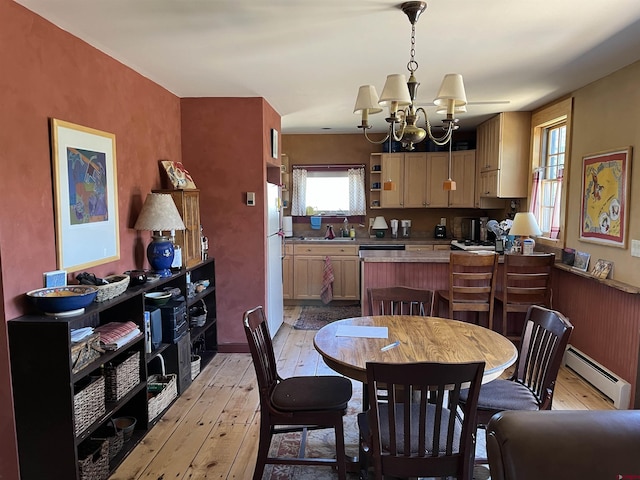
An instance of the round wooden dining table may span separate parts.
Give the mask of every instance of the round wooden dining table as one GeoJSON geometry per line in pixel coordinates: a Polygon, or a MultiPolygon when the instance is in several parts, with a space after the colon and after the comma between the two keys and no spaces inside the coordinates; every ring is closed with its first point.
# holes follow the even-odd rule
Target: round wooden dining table
{"type": "Polygon", "coordinates": [[[494,331],[470,323],[437,317],[408,316],[398,315],[382,315],[350,318],[333,322],[321,328],[314,337],[314,346],[329,367],[342,375],[366,383],[366,362],[402,363],[425,362],[452,363],[485,362],[483,384],[500,376],[504,370],[513,364],[517,358],[517,349],[511,341],[494,331]],[[368,335],[367,330],[358,327],[387,327],[387,338],[369,338],[360,335],[368,335]]]}

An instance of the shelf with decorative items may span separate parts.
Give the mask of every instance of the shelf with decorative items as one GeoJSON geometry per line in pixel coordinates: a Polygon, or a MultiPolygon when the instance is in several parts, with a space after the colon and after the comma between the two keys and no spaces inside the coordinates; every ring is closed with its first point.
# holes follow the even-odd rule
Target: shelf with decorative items
{"type": "Polygon", "coordinates": [[[200,357],[200,368],[204,368],[217,352],[217,329],[215,283],[215,264],[213,259],[208,259],[198,266],[187,270],[187,285],[188,293],[187,304],[189,309],[191,342],[191,355],[200,357]]]}
{"type": "Polygon", "coordinates": [[[122,293],[113,298],[94,302],[77,314],[28,314],[7,322],[13,392],[21,478],[27,480],[106,478],[159,420],[175,399],[192,381],[192,347],[202,339],[205,343],[203,360],[210,361],[217,350],[214,259],[209,259],[187,269],[176,270],[169,276],[130,286],[122,293]],[[150,306],[145,293],[171,291],[177,302],[182,301],[187,330],[174,342],[164,339],[154,348],[147,350],[146,311],[150,306]],[[206,304],[207,315],[204,325],[189,327],[188,306],[206,304]],[[173,378],[177,394],[150,392],[151,387],[162,387],[163,378],[173,378]],[[116,418],[129,417],[129,431],[124,435],[128,440],[122,441],[123,431],[114,425],[116,418]],[[128,336],[109,341],[110,327],[119,328],[130,330],[128,336]],[[192,283],[208,282],[207,286],[189,298],[188,274],[192,283]],[[91,334],[74,343],[77,333],[83,329],[91,330],[91,334]],[[150,401],[148,396],[155,394],[161,400],[166,397],[166,401],[150,401]],[[99,472],[94,476],[86,476],[87,470],[99,472]]]}
{"type": "Polygon", "coordinates": [[[381,208],[382,175],[382,167],[381,163],[382,161],[381,154],[377,153],[373,153],[370,157],[369,174],[369,207],[372,209],[377,209],[381,208]]]}

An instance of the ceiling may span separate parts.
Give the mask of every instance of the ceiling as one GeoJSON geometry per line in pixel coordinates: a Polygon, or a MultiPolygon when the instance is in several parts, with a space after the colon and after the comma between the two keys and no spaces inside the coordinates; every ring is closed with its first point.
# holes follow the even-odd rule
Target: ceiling
{"type": "MultiPolygon", "coordinates": [[[[180,97],[264,97],[281,116],[283,133],[358,133],[359,116],[352,112],[359,85],[374,84],[380,94],[387,74],[405,72],[409,57],[411,25],[394,0],[15,0],[22,5],[130,67],[180,97]]],[[[431,106],[444,73],[462,73],[469,104],[467,113],[459,115],[462,130],[471,129],[495,112],[533,109],[640,59],[640,2],[636,0],[432,0],[416,25],[416,76],[421,83],[418,95],[419,103],[431,106]]],[[[384,113],[371,117],[375,132],[385,130],[384,113]]],[[[427,108],[434,124],[440,124],[433,108],[427,108]]]]}

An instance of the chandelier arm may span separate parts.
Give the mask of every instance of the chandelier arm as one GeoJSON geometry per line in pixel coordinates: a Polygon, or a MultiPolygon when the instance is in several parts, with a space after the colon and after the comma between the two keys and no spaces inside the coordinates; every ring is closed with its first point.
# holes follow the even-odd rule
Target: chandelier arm
{"type": "Polygon", "coordinates": [[[435,144],[439,146],[443,146],[447,144],[450,140],[454,129],[453,127],[453,123],[449,121],[447,128],[444,133],[441,137],[437,137],[432,133],[431,126],[427,113],[422,107],[416,108],[416,115],[422,113],[425,122],[427,135],[435,144]]]}
{"type": "Polygon", "coordinates": [[[388,140],[389,138],[389,134],[386,134],[386,135],[382,140],[378,141],[371,139],[368,135],[366,129],[364,131],[364,135],[367,141],[368,141],[373,144],[382,144],[388,140]]]}

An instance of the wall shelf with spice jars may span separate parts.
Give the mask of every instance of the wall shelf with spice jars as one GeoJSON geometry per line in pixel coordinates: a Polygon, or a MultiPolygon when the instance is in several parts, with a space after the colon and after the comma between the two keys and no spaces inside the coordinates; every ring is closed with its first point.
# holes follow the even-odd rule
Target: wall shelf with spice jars
{"type": "Polygon", "coordinates": [[[382,159],[380,153],[374,153],[370,155],[369,176],[369,207],[372,209],[377,209],[381,208],[381,201],[380,197],[382,188],[382,159]]]}

